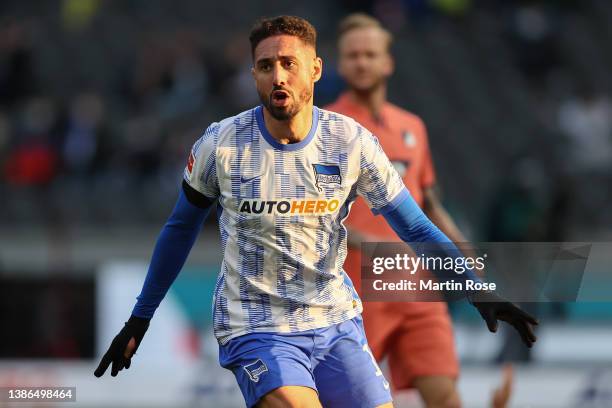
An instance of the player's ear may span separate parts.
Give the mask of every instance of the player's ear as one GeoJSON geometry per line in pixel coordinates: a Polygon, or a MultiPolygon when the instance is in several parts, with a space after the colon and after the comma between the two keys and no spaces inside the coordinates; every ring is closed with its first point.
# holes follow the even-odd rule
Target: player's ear
{"type": "Polygon", "coordinates": [[[316,82],[320,79],[322,75],[322,71],[323,63],[321,58],[319,57],[315,57],[313,65],[313,78],[314,82],[316,82]]]}

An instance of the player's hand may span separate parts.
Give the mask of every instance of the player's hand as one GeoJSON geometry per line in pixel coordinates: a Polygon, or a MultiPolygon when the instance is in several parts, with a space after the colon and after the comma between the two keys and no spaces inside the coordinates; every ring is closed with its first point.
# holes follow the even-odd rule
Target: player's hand
{"type": "Polygon", "coordinates": [[[140,318],[135,316],[131,316],[119,333],[113,340],[109,348],[102,358],[100,363],[94,373],[95,377],[102,377],[112,362],[111,376],[115,376],[124,368],[128,369],[131,364],[131,358],[138,348],[149,326],[150,319],[140,318]]]}
{"type": "Polygon", "coordinates": [[[485,291],[470,295],[470,302],[475,306],[486,323],[488,328],[492,332],[496,332],[498,327],[498,320],[505,321],[517,330],[526,346],[531,348],[537,339],[534,332],[534,326],[538,325],[538,320],[514,304],[502,298],[493,292],[485,291]]]}

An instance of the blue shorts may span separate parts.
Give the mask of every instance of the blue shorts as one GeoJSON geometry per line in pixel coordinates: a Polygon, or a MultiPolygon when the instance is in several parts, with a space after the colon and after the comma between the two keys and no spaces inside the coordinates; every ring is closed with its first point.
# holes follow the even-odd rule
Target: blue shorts
{"type": "Polygon", "coordinates": [[[219,358],[221,366],[233,372],[246,402],[248,408],[252,407],[267,393],[279,387],[292,385],[309,387],[318,392],[319,399],[325,408],[345,407],[370,408],[392,401],[389,385],[373,357],[366,340],[361,315],[350,320],[327,327],[293,333],[252,333],[234,338],[224,345],[220,346],[219,358]]]}

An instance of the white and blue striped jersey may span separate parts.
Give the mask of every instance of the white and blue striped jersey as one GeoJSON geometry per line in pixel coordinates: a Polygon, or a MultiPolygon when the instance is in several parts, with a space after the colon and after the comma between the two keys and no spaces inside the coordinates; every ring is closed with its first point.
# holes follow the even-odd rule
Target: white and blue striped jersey
{"type": "Polygon", "coordinates": [[[346,252],[347,232],[342,223],[357,195],[362,195],[374,212],[393,205],[393,201],[404,188],[403,182],[371,133],[349,117],[314,107],[312,126],[308,135],[299,143],[281,144],[269,134],[264,124],[263,107],[259,106],[211,125],[194,145],[184,175],[185,180],[191,187],[210,199],[219,199],[218,215],[223,253],[223,260],[214,291],[213,308],[214,333],[221,345],[234,337],[252,332],[294,332],[324,327],[350,319],[362,311],[362,306],[350,280],[343,269],[346,252]]]}

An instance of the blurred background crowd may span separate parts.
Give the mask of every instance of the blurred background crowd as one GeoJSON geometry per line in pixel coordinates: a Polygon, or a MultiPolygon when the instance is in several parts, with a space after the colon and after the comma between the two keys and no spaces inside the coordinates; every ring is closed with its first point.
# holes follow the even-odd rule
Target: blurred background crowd
{"type": "MultiPolygon", "coordinates": [[[[283,2],[199,2],[66,0],[49,2],[3,1],[0,6],[0,134],[1,220],[4,225],[142,223],[160,220],[173,199],[189,147],[211,121],[235,114],[258,103],[252,79],[248,32],[255,16],[279,14],[283,2]]],[[[317,106],[331,102],[344,86],[335,71],[335,27],[339,18],[354,10],[368,11],[382,20],[394,33],[397,68],[390,91],[390,100],[422,116],[428,126],[436,165],[447,204],[476,240],[520,240],[597,239],[611,227],[612,213],[603,210],[610,199],[612,151],[612,52],[612,4],[606,0],[572,1],[366,0],[333,2],[313,1],[289,10],[310,19],[319,30],[319,51],[325,61],[325,73],[315,92],[317,106]]]]}
{"type": "MultiPolygon", "coordinates": [[[[344,87],[336,71],[335,42],[337,21],[352,11],[365,11],[379,18],[394,34],[396,69],[389,88],[389,100],[421,116],[427,125],[435,165],[445,204],[471,241],[611,241],[612,222],[612,2],[605,0],[318,0],[289,4],[280,0],[252,1],[72,0],[36,1],[3,0],[0,4],[0,278],[0,323],[19,324],[20,317],[10,311],[17,307],[40,319],[31,321],[30,335],[5,337],[0,357],[93,357],[95,307],[85,299],[94,297],[93,277],[102,263],[115,257],[148,261],[157,233],[173,205],[191,145],[211,122],[233,115],[259,103],[250,71],[251,57],[248,33],[256,17],[283,14],[296,14],[310,20],[319,31],[318,50],[324,61],[324,74],[315,91],[315,105],[322,106],[333,101],[344,87]],[[38,343],[25,345],[21,340],[38,336],[38,343]]],[[[213,281],[219,259],[215,220],[211,217],[190,263],[208,266],[213,281]]],[[[580,319],[612,317],[608,304],[584,311],[580,319]]]]}

